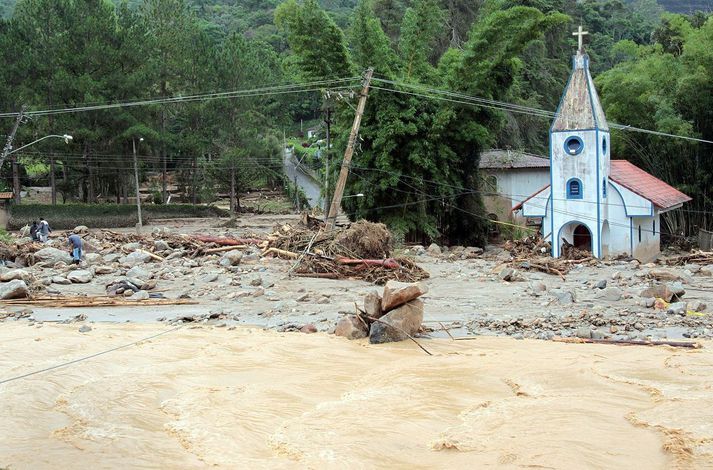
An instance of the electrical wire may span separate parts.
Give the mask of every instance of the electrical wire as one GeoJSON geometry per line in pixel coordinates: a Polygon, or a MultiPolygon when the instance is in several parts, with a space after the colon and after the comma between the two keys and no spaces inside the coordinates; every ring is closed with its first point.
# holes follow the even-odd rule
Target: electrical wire
{"type": "Polygon", "coordinates": [[[129,347],[140,343],[175,331],[184,327],[181,324],[180,326],[154,334],[132,342],[93,354],[62,363],[52,366],[37,370],[24,374],[0,380],[0,385],[39,374],[71,365],[112,352],[129,347]]]}

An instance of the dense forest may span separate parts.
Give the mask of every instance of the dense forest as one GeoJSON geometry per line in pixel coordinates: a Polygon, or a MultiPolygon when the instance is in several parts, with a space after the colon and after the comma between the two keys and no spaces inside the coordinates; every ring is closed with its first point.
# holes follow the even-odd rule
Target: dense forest
{"type": "MultiPolygon", "coordinates": [[[[5,66],[0,72],[0,102],[3,127],[9,131],[20,108],[25,105],[29,118],[19,127],[18,144],[52,133],[72,133],[72,143],[48,140],[19,155],[24,177],[44,178],[62,200],[126,200],[133,189],[131,154],[136,144],[144,180],[169,171],[194,202],[209,201],[217,191],[230,191],[233,210],[239,205],[236,195],[255,179],[280,185],[283,138],[299,129],[299,122],[333,116],[331,159],[338,161],[345,147],[364,70],[373,66],[374,75],[346,193],[366,196],[344,200],[349,216],[385,221],[398,235],[457,243],[482,243],[489,224],[483,214],[478,167],[480,150],[498,147],[546,154],[549,115],[537,110],[554,111],[567,78],[575,41],[570,32],[580,23],[591,32],[586,47],[608,117],[619,123],[666,133],[713,140],[713,19],[702,11],[686,15],[666,13],[655,0],[584,0],[366,0],[288,1],[254,0],[244,2],[165,0],[21,0],[1,3],[8,18],[0,24],[0,48],[5,66]]],[[[711,227],[712,144],[624,130],[614,133],[614,157],[628,159],[693,196],[695,201],[667,218],[671,232],[693,233],[696,227],[711,227]]],[[[166,200],[166,177],[155,179],[157,203],[166,200]]],[[[334,180],[339,165],[331,164],[329,177],[334,180]]],[[[2,181],[8,183],[9,167],[2,169],[2,181]]]]}

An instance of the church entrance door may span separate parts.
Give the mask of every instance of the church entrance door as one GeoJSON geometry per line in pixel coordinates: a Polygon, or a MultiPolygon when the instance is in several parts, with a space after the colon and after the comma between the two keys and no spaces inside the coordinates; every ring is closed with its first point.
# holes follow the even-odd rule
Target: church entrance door
{"type": "Polygon", "coordinates": [[[585,225],[579,224],[574,228],[573,237],[573,244],[577,249],[589,251],[591,252],[592,248],[592,238],[591,234],[589,230],[585,225]]]}

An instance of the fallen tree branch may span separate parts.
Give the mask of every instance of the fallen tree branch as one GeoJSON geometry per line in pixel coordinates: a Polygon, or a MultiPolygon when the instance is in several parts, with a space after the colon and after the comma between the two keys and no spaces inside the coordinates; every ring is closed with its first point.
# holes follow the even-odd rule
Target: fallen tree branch
{"type": "Polygon", "coordinates": [[[675,347],[698,349],[703,347],[701,343],[695,342],[678,341],[658,340],[623,340],[601,339],[579,338],[568,338],[556,337],[551,340],[555,342],[578,344],[582,343],[595,344],[606,344],[626,346],[638,345],[639,346],[650,346],[665,345],[675,347]]]}
{"type": "Polygon", "coordinates": [[[279,256],[283,256],[293,259],[299,258],[297,257],[301,256],[297,253],[292,252],[275,248],[270,248],[262,252],[262,256],[265,256],[269,254],[275,254],[279,256]]]}
{"type": "Polygon", "coordinates": [[[141,249],[137,250],[136,251],[149,255],[152,259],[159,261],[164,261],[164,258],[148,251],[141,249]]]}
{"type": "Polygon", "coordinates": [[[401,328],[395,325],[389,323],[377,318],[367,315],[366,317],[373,322],[377,322],[396,329],[400,331],[410,339],[421,349],[429,355],[432,356],[432,354],[424,347],[413,337],[401,328]]]}
{"type": "Polygon", "coordinates": [[[206,243],[213,243],[224,246],[249,245],[251,244],[258,245],[264,242],[264,240],[249,238],[230,238],[221,236],[199,235],[194,235],[190,239],[206,243]]]}
{"type": "Polygon", "coordinates": [[[210,254],[222,252],[229,251],[236,249],[242,249],[247,248],[247,245],[231,245],[227,246],[223,246],[217,248],[207,249],[202,252],[205,254],[210,254]]]}

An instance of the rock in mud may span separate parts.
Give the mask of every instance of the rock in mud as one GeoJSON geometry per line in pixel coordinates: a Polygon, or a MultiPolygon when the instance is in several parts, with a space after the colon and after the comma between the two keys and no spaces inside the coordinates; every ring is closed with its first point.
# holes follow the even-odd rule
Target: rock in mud
{"type": "Polygon", "coordinates": [[[439,256],[442,254],[442,250],[437,244],[433,243],[427,248],[426,252],[430,255],[433,256],[439,256]]]}
{"type": "Polygon", "coordinates": [[[84,254],[84,261],[90,266],[98,264],[102,262],[102,256],[96,253],[88,253],[84,254]]]}
{"type": "Polygon", "coordinates": [[[695,312],[702,312],[706,310],[707,306],[706,304],[700,301],[696,300],[688,302],[688,309],[695,312]]]}
{"type": "Polygon", "coordinates": [[[549,292],[553,297],[555,299],[561,304],[570,304],[576,302],[576,294],[574,291],[559,289],[554,289],[549,292]]]}
{"type": "Polygon", "coordinates": [[[661,298],[667,302],[670,302],[674,294],[665,284],[660,284],[643,290],[639,295],[643,298],[661,298]]]}
{"type": "Polygon", "coordinates": [[[80,226],[76,226],[73,230],[73,233],[80,234],[88,233],[89,229],[87,226],[83,225],[78,225],[80,226]]]}
{"type": "Polygon", "coordinates": [[[65,251],[50,247],[48,247],[37,251],[34,255],[36,260],[40,262],[44,262],[52,264],[59,263],[72,264],[72,258],[67,251],[65,251]]]}
{"type": "Polygon", "coordinates": [[[428,289],[426,285],[422,283],[404,283],[391,280],[386,283],[384,289],[381,307],[383,312],[388,312],[395,308],[405,304],[408,302],[417,298],[428,292],[428,289]]]}
{"type": "Polygon", "coordinates": [[[595,288],[600,289],[605,289],[607,286],[607,280],[603,279],[603,280],[598,281],[595,286],[595,288]]]}
{"type": "Polygon", "coordinates": [[[28,272],[22,269],[16,269],[5,272],[0,275],[0,281],[5,282],[16,280],[22,280],[28,282],[34,277],[28,272]]]}
{"type": "Polygon", "coordinates": [[[162,240],[157,240],[155,241],[154,242],[154,249],[157,251],[164,251],[169,250],[171,249],[168,243],[162,240]]]}
{"type": "Polygon", "coordinates": [[[368,331],[366,325],[354,315],[348,315],[339,320],[336,325],[334,333],[335,335],[344,337],[350,340],[360,339],[368,336],[368,331]]]}
{"type": "Polygon", "coordinates": [[[82,325],[79,329],[78,331],[81,333],[84,333],[89,332],[93,329],[90,326],[86,325],[82,325]]]}
{"type": "Polygon", "coordinates": [[[29,292],[27,285],[24,280],[13,280],[6,283],[0,284],[0,299],[4,300],[6,299],[25,298],[28,296],[29,292]]]}
{"type": "Polygon", "coordinates": [[[261,277],[258,276],[250,281],[250,285],[254,287],[257,287],[263,285],[263,281],[261,277]]]}
{"type": "Polygon", "coordinates": [[[51,282],[55,284],[63,285],[67,285],[72,283],[70,280],[62,276],[54,276],[51,278],[51,282]]]}
{"type": "Polygon", "coordinates": [[[511,281],[513,277],[515,274],[515,270],[512,268],[506,267],[501,270],[499,274],[500,279],[504,281],[511,281]]]}
{"type": "Polygon", "coordinates": [[[94,269],[95,275],[100,275],[111,274],[114,272],[114,268],[110,266],[100,265],[101,266],[96,266],[94,269]]]}
{"type": "Polygon", "coordinates": [[[151,260],[151,256],[147,253],[142,251],[135,251],[127,255],[124,259],[123,257],[123,262],[128,265],[133,266],[138,265],[149,262],[151,260]]]}
{"type": "Polygon", "coordinates": [[[225,267],[236,266],[240,264],[243,255],[241,251],[237,250],[232,250],[225,253],[222,257],[219,262],[220,265],[225,267]]]}
{"type": "Polygon", "coordinates": [[[423,319],[423,301],[415,299],[391,311],[382,317],[379,322],[372,323],[370,328],[369,339],[370,343],[377,344],[401,341],[407,339],[409,334],[412,336],[418,333],[423,319]]]}
{"type": "Polygon", "coordinates": [[[667,309],[666,313],[670,315],[686,315],[687,309],[687,303],[685,302],[677,302],[669,305],[667,309]]]}
{"type": "Polygon", "coordinates": [[[126,276],[130,278],[149,279],[153,276],[152,272],[140,266],[135,266],[127,271],[126,276]]]}
{"type": "Polygon", "coordinates": [[[315,325],[313,324],[307,324],[300,328],[300,332],[309,334],[316,333],[318,331],[315,325]]]}
{"type": "Polygon", "coordinates": [[[367,316],[375,318],[379,318],[383,315],[382,306],[382,300],[377,291],[370,291],[365,295],[364,300],[364,310],[367,316]]]}
{"type": "Polygon", "coordinates": [[[676,283],[672,283],[669,287],[670,291],[673,292],[674,296],[678,297],[679,298],[685,295],[685,289],[682,284],[681,282],[674,282],[676,283]]]}
{"type": "Polygon", "coordinates": [[[74,283],[88,283],[92,280],[93,276],[92,272],[87,270],[76,270],[71,272],[67,275],[67,279],[74,283]]]}
{"type": "Polygon", "coordinates": [[[587,326],[583,326],[576,329],[575,336],[579,338],[589,339],[592,338],[592,332],[591,328],[587,326]]]}
{"type": "Polygon", "coordinates": [[[597,293],[596,297],[606,300],[615,302],[621,300],[623,294],[620,288],[614,287],[610,287],[602,290],[597,293]]]}
{"type": "Polygon", "coordinates": [[[136,300],[134,301],[146,300],[150,298],[150,296],[148,292],[144,290],[139,290],[131,295],[128,300],[136,300]]]}

